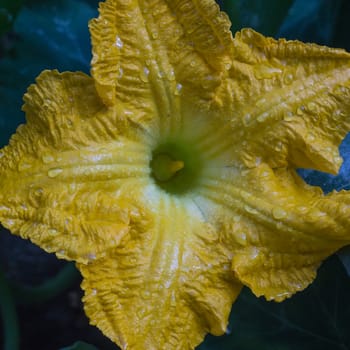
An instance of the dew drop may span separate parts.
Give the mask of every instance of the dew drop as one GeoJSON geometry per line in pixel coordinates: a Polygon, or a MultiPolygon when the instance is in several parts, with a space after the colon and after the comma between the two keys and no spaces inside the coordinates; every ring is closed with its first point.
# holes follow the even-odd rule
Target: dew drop
{"type": "Polygon", "coordinates": [[[120,37],[118,36],[116,36],[115,46],[116,45],[120,50],[123,46],[123,43],[120,37]]]}
{"type": "Polygon", "coordinates": [[[257,214],[257,213],[256,209],[253,208],[247,205],[245,205],[244,208],[248,213],[253,214],[257,214]]]}
{"type": "Polygon", "coordinates": [[[256,107],[259,107],[257,108],[261,107],[266,103],[266,99],[264,98],[260,99],[256,102],[256,107]]]}
{"type": "Polygon", "coordinates": [[[283,118],[284,120],[288,122],[293,121],[294,117],[293,113],[290,111],[289,110],[283,118]]]}
{"type": "Polygon", "coordinates": [[[63,171],[63,169],[61,168],[53,168],[48,171],[48,175],[50,178],[54,178],[61,174],[63,171]]]}
{"type": "Polygon", "coordinates": [[[232,63],[230,62],[225,64],[225,68],[226,70],[230,70],[232,66],[232,63]]]}
{"type": "Polygon", "coordinates": [[[36,197],[37,196],[38,197],[42,195],[43,191],[43,189],[39,187],[40,188],[35,189],[34,193],[36,197]]]}
{"type": "Polygon", "coordinates": [[[276,149],[274,150],[278,152],[282,151],[283,147],[283,144],[280,140],[276,145],[274,149],[276,149]]]}
{"type": "Polygon", "coordinates": [[[262,160],[262,158],[260,157],[256,157],[255,161],[255,165],[258,166],[261,164],[262,160]]]}
{"type": "Polygon", "coordinates": [[[283,209],[279,207],[275,207],[277,208],[273,208],[272,213],[273,217],[276,219],[281,219],[287,216],[287,212],[283,209]]]}
{"type": "Polygon", "coordinates": [[[74,194],[76,192],[77,188],[77,187],[76,183],[70,183],[68,187],[68,190],[70,194],[74,194]]]}
{"type": "Polygon", "coordinates": [[[243,118],[243,124],[246,126],[248,126],[251,121],[252,117],[251,119],[251,114],[247,113],[249,114],[246,114],[243,118]]]}
{"type": "Polygon", "coordinates": [[[91,253],[87,254],[87,259],[90,261],[92,261],[96,259],[96,255],[94,253],[91,253]]]}
{"type": "Polygon", "coordinates": [[[18,170],[20,171],[24,171],[29,169],[33,166],[29,163],[25,162],[20,162],[18,165],[18,170]]]}
{"type": "Polygon", "coordinates": [[[151,35],[153,39],[157,39],[158,37],[158,32],[157,31],[153,31],[151,34],[151,35]]]}
{"type": "Polygon", "coordinates": [[[313,142],[315,139],[315,135],[313,133],[309,132],[308,134],[307,132],[306,139],[308,142],[313,142]]]}
{"type": "Polygon", "coordinates": [[[317,107],[316,103],[312,102],[309,102],[307,105],[307,109],[311,112],[315,112],[317,111],[317,107]]]}
{"type": "Polygon", "coordinates": [[[42,160],[44,164],[48,164],[54,161],[54,157],[51,155],[45,154],[47,155],[43,155],[42,158],[42,160]]]}
{"type": "Polygon", "coordinates": [[[245,246],[247,243],[247,237],[245,232],[238,232],[237,234],[236,232],[235,238],[237,242],[238,243],[243,246],[245,246]]]}
{"type": "Polygon", "coordinates": [[[178,83],[176,86],[176,88],[174,94],[178,96],[181,95],[182,91],[182,84],[178,83]]]}
{"type": "Polygon", "coordinates": [[[97,290],[96,289],[92,289],[91,292],[92,297],[93,296],[97,295],[97,290]]]}
{"type": "Polygon", "coordinates": [[[140,73],[140,78],[143,82],[147,82],[148,80],[148,76],[150,72],[148,68],[146,67],[144,67],[142,71],[140,73]]]}
{"type": "Polygon", "coordinates": [[[58,233],[59,232],[55,229],[49,229],[48,232],[50,235],[57,235],[58,233]]]}
{"type": "Polygon", "coordinates": [[[342,116],[342,111],[338,109],[334,111],[333,116],[334,118],[338,118],[342,116]]]}
{"type": "Polygon", "coordinates": [[[57,256],[60,258],[65,256],[66,252],[66,251],[62,249],[63,250],[59,250],[57,253],[57,256]]]}
{"type": "Polygon", "coordinates": [[[174,70],[170,70],[169,75],[168,73],[168,78],[170,81],[174,81],[175,79],[175,74],[174,70]]]}
{"type": "Polygon", "coordinates": [[[301,116],[303,115],[305,110],[305,106],[301,105],[303,106],[298,107],[296,112],[297,114],[297,115],[301,116]]]}
{"type": "Polygon", "coordinates": [[[263,122],[268,118],[269,114],[270,113],[266,112],[262,114],[257,117],[257,121],[259,122],[263,122]]]}
{"type": "Polygon", "coordinates": [[[289,73],[285,75],[283,80],[285,84],[289,85],[290,84],[293,82],[294,78],[293,74],[289,73]]]}
{"type": "Polygon", "coordinates": [[[123,74],[124,73],[122,68],[120,68],[118,69],[117,78],[121,79],[119,78],[122,78],[123,74]]]}
{"type": "Polygon", "coordinates": [[[338,156],[334,157],[334,162],[337,164],[342,164],[343,160],[342,157],[338,156]]]}
{"type": "Polygon", "coordinates": [[[265,66],[262,66],[257,69],[254,74],[257,79],[267,79],[271,78],[277,74],[283,73],[281,72],[283,71],[279,68],[271,66],[265,66]]]}

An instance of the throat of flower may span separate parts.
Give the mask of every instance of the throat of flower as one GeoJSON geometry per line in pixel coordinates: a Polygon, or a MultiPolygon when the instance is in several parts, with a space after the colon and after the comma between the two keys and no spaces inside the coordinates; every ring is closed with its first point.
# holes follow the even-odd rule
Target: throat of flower
{"type": "Polygon", "coordinates": [[[185,167],[184,161],[180,160],[174,160],[170,155],[166,154],[157,154],[152,161],[151,168],[152,166],[153,175],[156,180],[160,182],[166,182],[170,180],[175,176],[185,167]]]}
{"type": "Polygon", "coordinates": [[[150,175],[155,184],[162,190],[170,194],[177,195],[183,195],[195,189],[199,182],[203,166],[202,160],[200,155],[193,145],[180,139],[170,139],[157,145],[153,151],[150,163],[150,175]]]}

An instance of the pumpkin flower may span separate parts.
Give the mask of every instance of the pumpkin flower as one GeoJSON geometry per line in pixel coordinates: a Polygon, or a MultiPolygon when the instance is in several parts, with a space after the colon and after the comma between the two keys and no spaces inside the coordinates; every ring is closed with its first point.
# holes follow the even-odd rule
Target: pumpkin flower
{"type": "Polygon", "coordinates": [[[299,42],[267,38],[250,29],[244,29],[232,37],[229,20],[213,0],[107,0],[100,4],[100,16],[90,22],[93,50],[91,76],[77,72],[43,71],[24,96],[26,124],[20,126],[0,155],[0,220],[6,228],[64,259],[75,261],[82,274],[85,310],[92,323],[123,349],[194,349],[208,332],[218,336],[225,332],[231,307],[244,285],[269,300],[281,301],[304,289],[313,281],[321,261],[350,242],[350,194],[346,191],[324,194],[320,188],[308,185],[298,176],[296,169],[302,167],[337,174],[342,161],[337,148],[350,128],[350,55],[343,50],[299,42]]]}

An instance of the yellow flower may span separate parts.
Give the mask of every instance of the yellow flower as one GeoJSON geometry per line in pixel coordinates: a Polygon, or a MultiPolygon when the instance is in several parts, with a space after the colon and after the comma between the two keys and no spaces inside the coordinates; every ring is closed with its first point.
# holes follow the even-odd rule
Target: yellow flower
{"type": "Polygon", "coordinates": [[[228,18],[212,0],[106,0],[100,7],[100,17],[90,22],[93,47],[92,78],[82,73],[44,71],[24,96],[27,124],[20,126],[0,155],[0,217],[2,224],[13,232],[68,260],[75,260],[83,276],[84,301],[86,312],[93,324],[124,349],[192,349],[201,342],[207,332],[218,335],[225,331],[230,309],[244,284],[258,296],[280,301],[303,289],[311,283],[322,260],[350,242],[350,194],[345,191],[324,195],[320,188],[306,185],[294,170],[299,167],[312,168],[336,174],[342,161],[338,151],[339,144],[350,128],[350,55],[344,51],[298,42],[266,38],[250,29],[243,30],[232,37],[228,18]]]}

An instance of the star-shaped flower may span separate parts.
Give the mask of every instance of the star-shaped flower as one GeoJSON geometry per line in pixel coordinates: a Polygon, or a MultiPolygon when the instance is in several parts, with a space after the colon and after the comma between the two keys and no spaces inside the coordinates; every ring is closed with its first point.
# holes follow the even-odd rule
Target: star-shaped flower
{"type": "Polygon", "coordinates": [[[82,284],[86,312],[92,322],[124,349],[192,349],[201,342],[207,332],[218,335],[225,331],[231,306],[244,284],[257,295],[280,301],[303,289],[311,283],[322,260],[350,242],[350,194],[345,191],[324,195],[320,188],[309,186],[297,175],[295,169],[302,166],[336,174],[342,161],[338,151],[339,144],[350,128],[350,55],[344,51],[298,42],[266,38],[250,29],[243,30],[232,37],[228,18],[212,0],[106,0],[100,7],[100,17],[90,22],[93,47],[92,78],[82,73],[44,71],[25,96],[26,125],[21,125],[1,153],[0,219],[4,226],[62,258],[76,261],[84,279],[82,284]]]}

